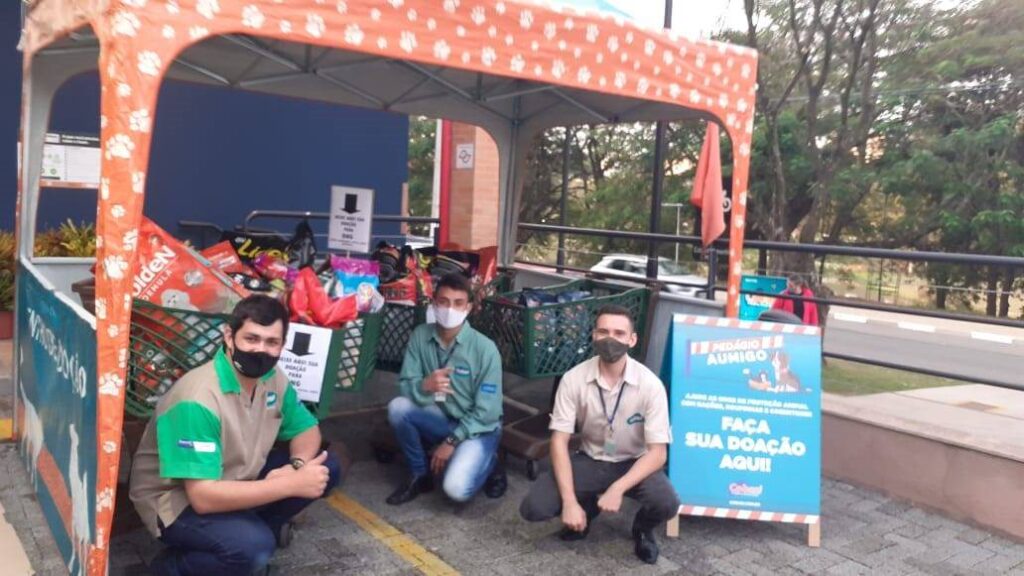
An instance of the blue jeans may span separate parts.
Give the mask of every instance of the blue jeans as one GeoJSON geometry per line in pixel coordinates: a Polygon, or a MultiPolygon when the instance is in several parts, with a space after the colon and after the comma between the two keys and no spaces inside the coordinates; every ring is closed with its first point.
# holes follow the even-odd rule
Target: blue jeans
{"type": "MultiPolygon", "coordinates": [[[[267,566],[276,548],[276,536],[283,525],[314,500],[293,497],[274,502],[253,510],[206,514],[198,514],[190,506],[169,526],[160,525],[161,533],[160,540],[170,547],[173,555],[168,564],[172,572],[182,575],[232,575],[247,576],[267,566]]],[[[268,455],[267,462],[259,477],[264,478],[271,470],[287,464],[291,458],[286,450],[274,450],[268,455]]],[[[324,495],[328,494],[337,486],[341,476],[340,464],[330,452],[324,464],[331,474],[324,495]]]]}
{"type": "MultiPolygon", "coordinates": [[[[429,465],[426,452],[444,440],[458,426],[458,421],[448,418],[437,405],[422,407],[405,397],[397,397],[388,404],[388,417],[413,476],[422,476],[429,473],[429,465]]],[[[460,502],[467,501],[480,490],[497,462],[497,449],[500,443],[501,427],[492,432],[459,442],[446,468],[443,481],[443,490],[450,499],[460,502]]]]}

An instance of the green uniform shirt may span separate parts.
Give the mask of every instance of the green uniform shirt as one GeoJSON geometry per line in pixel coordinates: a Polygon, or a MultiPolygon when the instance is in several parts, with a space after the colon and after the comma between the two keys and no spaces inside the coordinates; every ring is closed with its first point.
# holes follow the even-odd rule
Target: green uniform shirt
{"type": "Polygon", "coordinates": [[[130,496],[145,525],[154,536],[159,536],[158,520],[169,527],[189,505],[183,479],[238,480],[256,480],[265,463],[267,455],[276,440],[289,440],[318,424],[317,420],[304,406],[282,372],[275,369],[260,379],[252,396],[243,393],[235,371],[222,349],[212,361],[185,374],[158,402],[154,416],[147,425],[132,465],[130,496]]]}
{"type": "Polygon", "coordinates": [[[502,363],[497,347],[491,340],[466,323],[460,330],[449,349],[445,349],[438,335],[434,324],[424,324],[416,327],[410,336],[403,363],[399,382],[401,394],[424,407],[435,403],[434,395],[422,390],[423,379],[437,369],[448,367],[454,369],[450,375],[452,392],[443,403],[438,403],[446,415],[460,422],[452,434],[460,441],[499,429],[503,411],[502,390],[502,363]]]}

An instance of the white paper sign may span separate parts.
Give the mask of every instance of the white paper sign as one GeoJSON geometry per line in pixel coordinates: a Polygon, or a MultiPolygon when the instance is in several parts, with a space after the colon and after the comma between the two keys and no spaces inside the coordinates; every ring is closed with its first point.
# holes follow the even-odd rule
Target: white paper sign
{"type": "Polygon", "coordinates": [[[45,137],[41,179],[66,183],[98,187],[100,179],[101,152],[99,138],[93,136],[53,133],[47,133],[45,137]]]}
{"type": "Polygon", "coordinates": [[[331,203],[328,242],[328,249],[370,254],[374,198],[374,190],[370,189],[339,186],[333,186],[331,192],[331,203]]]}
{"type": "Polygon", "coordinates": [[[460,144],[456,146],[456,154],[455,169],[472,169],[474,166],[475,152],[475,148],[474,144],[460,144]]]}
{"type": "Polygon", "coordinates": [[[300,400],[310,402],[319,402],[329,353],[332,330],[326,328],[290,323],[285,349],[282,352],[278,365],[285,373],[295,388],[300,400]]]}

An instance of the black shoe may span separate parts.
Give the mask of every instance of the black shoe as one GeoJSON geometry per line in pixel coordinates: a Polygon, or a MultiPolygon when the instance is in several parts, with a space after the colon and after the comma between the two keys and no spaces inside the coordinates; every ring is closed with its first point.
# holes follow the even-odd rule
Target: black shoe
{"type": "Polygon", "coordinates": [[[506,493],[508,486],[507,475],[504,467],[502,463],[498,462],[487,479],[484,486],[484,493],[488,498],[495,499],[502,497],[506,493]]]}
{"type": "Polygon", "coordinates": [[[176,555],[173,549],[164,547],[149,564],[149,568],[152,574],[159,576],[175,576],[179,573],[176,568],[176,555]]]}
{"type": "Polygon", "coordinates": [[[410,477],[406,482],[401,485],[386,499],[386,503],[390,505],[400,505],[408,502],[416,498],[419,494],[432,491],[434,486],[432,477],[428,474],[410,477]]]}
{"type": "Polygon", "coordinates": [[[276,536],[277,546],[280,549],[288,548],[292,541],[294,529],[294,523],[289,521],[284,523],[280,528],[276,536]]]}
{"type": "Polygon", "coordinates": [[[633,528],[633,537],[635,544],[635,554],[641,561],[647,564],[655,564],[659,556],[659,548],[654,533],[654,529],[644,530],[640,530],[633,528]]]}

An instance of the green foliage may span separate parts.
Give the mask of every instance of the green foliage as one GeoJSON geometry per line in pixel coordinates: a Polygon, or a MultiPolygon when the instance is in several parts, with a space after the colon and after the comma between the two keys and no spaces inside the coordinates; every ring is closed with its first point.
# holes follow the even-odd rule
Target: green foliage
{"type": "Polygon", "coordinates": [[[16,243],[14,233],[0,230],[0,311],[9,311],[13,310],[16,286],[15,283],[15,259],[16,243]]]}
{"type": "MultiPolygon", "coordinates": [[[[431,216],[434,165],[434,152],[436,141],[436,132],[437,120],[423,117],[409,117],[409,160],[408,164],[409,178],[408,188],[409,210],[409,216],[427,217],[431,216]]],[[[425,235],[425,231],[422,226],[413,226],[412,231],[425,235]]]]}
{"type": "Polygon", "coordinates": [[[37,233],[34,245],[34,257],[94,257],[96,250],[96,233],[95,224],[83,222],[76,224],[69,219],[56,228],[37,233]]]}

